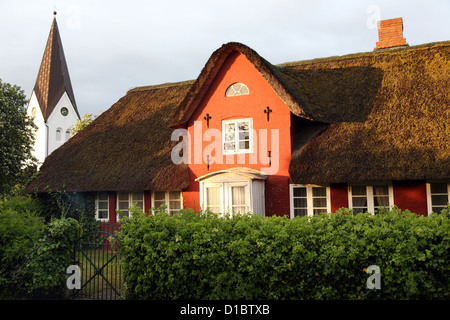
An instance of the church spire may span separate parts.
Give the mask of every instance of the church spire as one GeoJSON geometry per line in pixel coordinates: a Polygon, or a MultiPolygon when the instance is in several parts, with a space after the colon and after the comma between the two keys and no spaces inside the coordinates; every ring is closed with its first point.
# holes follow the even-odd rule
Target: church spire
{"type": "Polygon", "coordinates": [[[35,93],[45,121],[46,121],[54,109],[64,92],[66,92],[79,118],[79,113],[77,108],[68,70],[56,19],[56,12],[54,12],[54,17],[45,49],[40,67],[34,88],[35,93]]]}

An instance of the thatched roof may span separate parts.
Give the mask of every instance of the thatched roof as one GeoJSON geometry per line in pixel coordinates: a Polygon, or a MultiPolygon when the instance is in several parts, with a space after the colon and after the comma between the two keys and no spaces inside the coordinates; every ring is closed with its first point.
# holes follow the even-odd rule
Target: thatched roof
{"type": "Polygon", "coordinates": [[[290,175],[294,183],[335,183],[360,181],[438,179],[450,178],[450,90],[450,41],[433,44],[390,50],[379,50],[372,52],[289,63],[275,66],[266,61],[250,48],[238,43],[228,43],[214,52],[196,80],[183,83],[137,88],[131,91],[91,124],[50,155],[41,168],[41,173],[27,188],[28,192],[35,190],[45,191],[45,185],[54,190],[81,191],[118,191],[183,189],[188,185],[188,170],[186,165],[174,165],[170,158],[173,142],[169,141],[173,128],[184,126],[192,115],[226,58],[236,51],[244,54],[278,94],[293,114],[293,126],[297,128],[290,167],[290,175]]]}
{"type": "MultiPolygon", "coordinates": [[[[450,177],[450,42],[437,43],[394,50],[389,50],[331,58],[285,64],[285,72],[302,81],[306,87],[299,89],[299,94],[306,98],[308,108],[315,111],[315,119],[331,124],[308,143],[301,143],[293,150],[290,168],[290,176],[295,183],[331,183],[386,180],[407,180],[446,179],[450,177]]],[[[298,140],[303,130],[299,130],[295,139],[298,140]]]]}
{"type": "Polygon", "coordinates": [[[233,52],[238,52],[244,55],[269,83],[274,90],[293,113],[297,116],[311,119],[310,114],[309,116],[301,106],[302,101],[293,95],[291,86],[296,84],[288,81],[282,81],[281,77],[285,77],[285,74],[279,73],[278,68],[271,64],[263,58],[256,52],[250,48],[240,43],[231,42],[225,44],[214,52],[209,59],[184,99],[175,113],[170,124],[173,128],[185,126],[187,122],[203,98],[203,97],[225,61],[233,52]]]}
{"type": "Polygon", "coordinates": [[[64,190],[74,192],[101,191],[169,190],[175,190],[187,187],[188,183],[188,176],[187,165],[174,165],[171,160],[171,150],[175,143],[170,140],[173,129],[167,127],[174,111],[184,97],[192,82],[178,83],[138,88],[131,90],[109,109],[96,118],[93,123],[81,131],[50,155],[45,161],[40,170],[40,174],[27,187],[27,192],[44,192],[48,190],[64,190]]]}

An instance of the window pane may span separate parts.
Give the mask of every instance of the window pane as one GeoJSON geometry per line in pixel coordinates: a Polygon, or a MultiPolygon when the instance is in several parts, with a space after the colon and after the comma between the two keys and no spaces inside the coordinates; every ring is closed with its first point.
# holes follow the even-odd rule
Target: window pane
{"type": "Polygon", "coordinates": [[[132,194],[132,201],[134,202],[138,201],[142,201],[143,199],[143,193],[141,192],[135,192],[133,193],[132,194]]]}
{"type": "Polygon", "coordinates": [[[125,193],[121,192],[119,193],[118,194],[118,199],[121,200],[128,201],[128,193],[125,193]]]}
{"type": "Polygon", "coordinates": [[[165,200],[165,192],[154,192],[154,200],[156,201],[160,200],[161,201],[165,200]]]}
{"type": "Polygon", "coordinates": [[[249,141],[240,141],[239,144],[239,149],[242,150],[246,150],[250,149],[249,145],[249,141]]]}
{"type": "Polygon", "coordinates": [[[119,210],[128,210],[129,207],[128,202],[119,202],[119,210]]]}
{"type": "Polygon", "coordinates": [[[98,209],[101,210],[107,210],[108,208],[108,202],[103,202],[105,201],[101,202],[99,200],[98,205],[98,209]]]}
{"type": "Polygon", "coordinates": [[[164,204],[164,201],[162,200],[163,201],[159,200],[154,200],[154,207],[157,208],[158,208],[164,204]]]}
{"type": "Polygon", "coordinates": [[[448,201],[448,196],[446,195],[432,195],[431,197],[433,206],[440,205],[444,206],[447,205],[448,201]]]}
{"type": "Polygon", "coordinates": [[[365,197],[352,197],[353,207],[367,207],[367,198],[365,197]]]}
{"type": "Polygon", "coordinates": [[[307,209],[294,209],[294,216],[306,216],[307,214],[307,209]]]}
{"type": "Polygon", "coordinates": [[[437,213],[441,213],[441,212],[444,207],[432,207],[432,212],[437,213]]]}
{"type": "Polygon", "coordinates": [[[232,187],[232,204],[233,206],[238,205],[245,205],[245,187],[243,186],[240,186],[236,187],[232,187]]]}
{"type": "Polygon", "coordinates": [[[170,191],[169,194],[169,200],[180,200],[181,196],[181,192],[179,191],[170,191]]]}
{"type": "Polygon", "coordinates": [[[354,215],[355,214],[365,212],[367,212],[367,208],[353,208],[354,215]]]}
{"type": "Polygon", "coordinates": [[[313,198],[313,207],[316,208],[325,208],[327,207],[327,203],[326,198],[313,198]]]}
{"type": "Polygon", "coordinates": [[[98,194],[98,199],[101,200],[108,200],[108,193],[105,193],[103,192],[98,194]]]}
{"type": "Polygon", "coordinates": [[[324,187],[313,187],[312,190],[313,192],[313,196],[319,196],[326,197],[326,188],[324,187]]]}
{"type": "Polygon", "coordinates": [[[314,215],[320,213],[326,212],[328,210],[324,209],[313,209],[313,213],[314,215]]]}
{"type": "Polygon", "coordinates": [[[233,207],[233,214],[239,214],[237,213],[243,214],[247,213],[247,211],[246,206],[235,206],[237,207],[233,207]]]}
{"type": "Polygon", "coordinates": [[[374,206],[377,207],[388,207],[390,206],[389,201],[389,196],[375,196],[374,199],[374,206]]]}
{"type": "Polygon", "coordinates": [[[102,210],[98,211],[98,218],[101,219],[107,219],[108,217],[108,211],[105,211],[102,210]]]}
{"type": "Polygon", "coordinates": [[[430,186],[432,195],[433,194],[442,193],[446,194],[447,192],[447,184],[445,183],[431,183],[430,186]]]}
{"type": "Polygon", "coordinates": [[[225,142],[229,142],[233,141],[234,143],[235,139],[235,123],[231,122],[233,123],[226,123],[225,126],[225,135],[224,133],[225,142]]]}
{"type": "Polygon", "coordinates": [[[294,187],[293,190],[293,196],[296,197],[306,197],[306,187],[294,187]]]}
{"type": "Polygon", "coordinates": [[[250,138],[249,131],[240,131],[239,134],[239,140],[249,140],[250,138]]]}
{"type": "Polygon", "coordinates": [[[235,143],[234,141],[232,142],[226,142],[224,145],[224,150],[227,151],[235,151],[235,143]]]}
{"type": "Polygon", "coordinates": [[[305,198],[294,198],[294,208],[307,208],[307,199],[305,198]]]}
{"type": "Polygon", "coordinates": [[[136,207],[143,209],[144,209],[143,202],[144,201],[133,201],[133,204],[137,206],[136,207]]]}
{"type": "Polygon", "coordinates": [[[242,84],[240,91],[241,94],[249,94],[249,90],[248,90],[247,86],[243,85],[242,84]]]}
{"type": "Polygon", "coordinates": [[[384,195],[388,196],[389,194],[389,190],[388,186],[373,186],[373,194],[376,195],[384,195]]]}
{"type": "Polygon", "coordinates": [[[208,187],[207,189],[206,187],[207,193],[207,206],[219,206],[220,202],[220,191],[218,187],[208,187]]]}
{"type": "Polygon", "coordinates": [[[238,127],[240,132],[245,131],[249,131],[249,121],[247,120],[245,121],[238,121],[238,127]]]}
{"type": "Polygon", "coordinates": [[[364,186],[353,186],[352,189],[352,195],[366,195],[366,187],[364,186]]]}
{"type": "Polygon", "coordinates": [[[174,201],[169,201],[169,209],[172,210],[179,209],[177,210],[181,209],[181,203],[182,202],[178,201],[172,200],[174,201]]]}

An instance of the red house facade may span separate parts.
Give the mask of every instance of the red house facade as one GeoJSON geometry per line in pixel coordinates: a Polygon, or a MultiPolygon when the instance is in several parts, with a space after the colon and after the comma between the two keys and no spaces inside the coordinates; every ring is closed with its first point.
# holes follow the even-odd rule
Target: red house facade
{"type": "Polygon", "coordinates": [[[133,89],[82,131],[49,156],[40,170],[40,175],[28,185],[27,192],[46,192],[52,189],[95,195],[97,218],[114,223],[118,221],[117,210],[127,213],[133,203],[147,211],[165,204],[169,213],[173,214],[184,208],[234,214],[248,212],[264,216],[286,215],[290,218],[349,208],[355,212],[366,211],[374,213],[379,209],[395,206],[425,215],[442,210],[450,200],[449,96],[450,42],[443,42],[410,47],[404,42],[383,43],[382,38],[373,52],[273,65],[242,43],[227,43],[214,52],[196,80],[133,89]]]}

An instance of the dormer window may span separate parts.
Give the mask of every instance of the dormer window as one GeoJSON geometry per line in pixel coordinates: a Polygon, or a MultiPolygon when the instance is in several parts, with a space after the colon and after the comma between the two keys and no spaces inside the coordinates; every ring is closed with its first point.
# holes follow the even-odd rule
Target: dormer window
{"type": "Polygon", "coordinates": [[[228,97],[243,95],[247,95],[249,94],[249,90],[247,86],[245,84],[241,83],[235,83],[228,87],[228,88],[226,91],[225,96],[228,97]]]}

